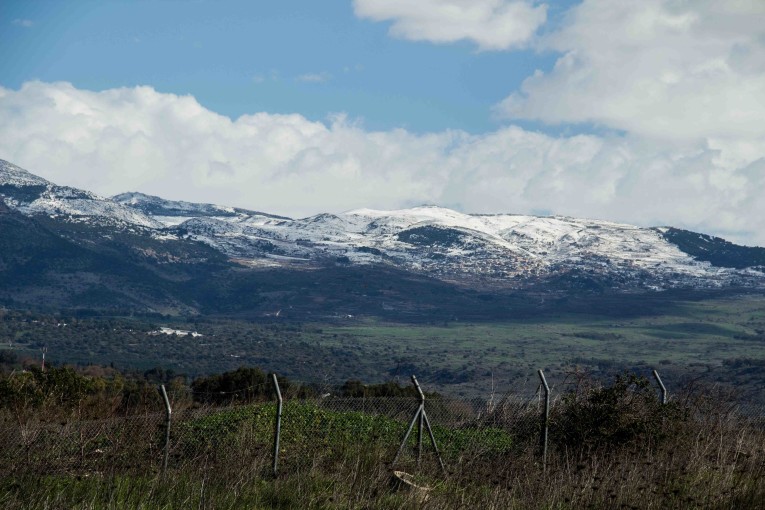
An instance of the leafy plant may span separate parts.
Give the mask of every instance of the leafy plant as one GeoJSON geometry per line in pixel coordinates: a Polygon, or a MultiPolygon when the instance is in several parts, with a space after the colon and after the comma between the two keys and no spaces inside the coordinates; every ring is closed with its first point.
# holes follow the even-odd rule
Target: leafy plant
{"type": "MultiPolygon", "coordinates": [[[[286,453],[319,447],[328,451],[340,451],[372,445],[386,445],[390,447],[398,444],[403,439],[408,423],[385,416],[370,414],[358,411],[336,411],[323,408],[312,402],[289,401],[285,404],[282,417],[281,447],[286,453]]],[[[272,442],[275,413],[274,403],[253,405],[216,412],[207,416],[181,423],[179,427],[178,438],[187,448],[222,444],[235,438],[237,433],[248,430],[250,439],[266,444],[272,442]]],[[[485,453],[500,453],[508,451],[513,443],[512,435],[498,428],[451,428],[434,425],[433,432],[440,450],[446,455],[456,456],[465,451],[471,449],[485,453]]],[[[414,446],[416,439],[414,433],[410,437],[410,446],[414,446]]]]}
{"type": "Polygon", "coordinates": [[[613,384],[605,387],[589,383],[564,396],[552,417],[550,433],[553,443],[562,448],[577,451],[585,451],[601,448],[619,448],[637,443],[648,444],[655,444],[667,439],[685,418],[685,414],[680,406],[672,402],[663,405],[658,398],[655,389],[646,378],[633,374],[617,376],[613,384]]]}

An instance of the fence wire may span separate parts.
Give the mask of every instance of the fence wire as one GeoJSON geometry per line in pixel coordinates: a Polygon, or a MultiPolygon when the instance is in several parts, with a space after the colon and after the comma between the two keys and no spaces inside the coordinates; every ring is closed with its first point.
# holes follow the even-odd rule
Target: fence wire
{"type": "MultiPolygon", "coordinates": [[[[268,473],[273,454],[276,406],[272,400],[242,405],[210,406],[173,410],[170,423],[170,442],[166,443],[166,413],[155,413],[101,420],[70,420],[44,421],[44,416],[35,415],[24,418],[7,414],[0,417],[0,476],[61,474],[84,476],[109,473],[161,473],[166,453],[169,469],[210,469],[221,463],[235,463],[268,473]]],[[[400,445],[420,403],[419,399],[408,397],[347,398],[328,396],[320,398],[286,400],[283,405],[279,454],[281,470],[292,471],[340,461],[363,450],[376,452],[377,457],[391,461],[398,449],[402,448],[402,467],[417,463],[419,441],[416,422],[407,444],[400,445]]],[[[437,446],[448,467],[463,466],[489,459],[495,460],[538,448],[542,425],[543,401],[537,396],[508,395],[500,398],[480,399],[427,398],[425,407],[437,446]]],[[[696,419],[710,424],[743,425],[765,428],[765,408],[732,404],[708,409],[700,408],[696,419]]],[[[436,462],[429,436],[424,436],[420,456],[424,462],[436,462]]],[[[555,426],[560,400],[552,399],[550,422],[555,426]]]]}
{"type": "Polygon", "coordinates": [[[37,418],[20,424],[6,421],[0,425],[0,437],[3,447],[0,451],[0,476],[30,473],[42,475],[51,474],[90,474],[116,470],[123,472],[155,470],[160,464],[162,448],[161,433],[164,420],[164,414],[146,414],[146,415],[100,420],[85,421],[41,422],[37,418]]]}

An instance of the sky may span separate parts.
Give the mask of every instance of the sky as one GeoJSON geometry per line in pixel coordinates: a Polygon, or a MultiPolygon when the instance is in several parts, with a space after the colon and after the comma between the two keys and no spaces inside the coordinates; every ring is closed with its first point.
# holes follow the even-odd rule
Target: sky
{"type": "Polygon", "coordinates": [[[718,235],[742,244],[765,246],[765,9],[765,1],[595,0],[552,2],[524,0],[282,0],[278,2],[227,1],[5,1],[0,3],[0,157],[57,183],[87,189],[105,196],[135,190],[168,198],[225,204],[296,217],[367,207],[387,210],[431,203],[471,213],[554,214],[611,220],[645,226],[670,225],[718,235]]]}

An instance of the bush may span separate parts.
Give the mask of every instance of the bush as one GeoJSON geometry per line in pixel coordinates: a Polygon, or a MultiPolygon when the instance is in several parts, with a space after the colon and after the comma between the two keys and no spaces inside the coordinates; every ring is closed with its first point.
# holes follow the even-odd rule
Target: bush
{"type": "Polygon", "coordinates": [[[17,374],[8,375],[0,380],[0,408],[16,408],[21,405],[26,406],[37,407],[48,405],[70,408],[75,407],[87,396],[92,395],[103,389],[103,381],[88,377],[82,376],[69,367],[56,368],[50,366],[46,371],[36,367],[32,367],[28,370],[17,374]]]}
{"type": "Polygon", "coordinates": [[[401,386],[392,380],[381,384],[365,384],[358,380],[347,380],[340,388],[340,393],[342,397],[359,398],[390,397],[412,397],[417,398],[418,394],[415,388],[411,385],[401,386]]]}
{"type": "Polygon", "coordinates": [[[686,414],[677,403],[662,404],[650,382],[644,377],[630,374],[618,376],[613,384],[605,387],[588,384],[585,389],[566,394],[551,416],[550,435],[553,444],[569,451],[585,451],[604,448],[612,449],[629,446],[639,443],[646,446],[658,444],[674,435],[686,414]]]}
{"type": "MultiPolygon", "coordinates": [[[[198,378],[192,382],[191,387],[195,401],[202,403],[217,405],[224,405],[249,403],[275,399],[275,391],[270,377],[262,369],[250,367],[241,367],[236,370],[210,376],[198,378]]],[[[304,398],[314,396],[315,392],[308,386],[293,383],[285,377],[277,376],[283,398],[304,398]]]]}

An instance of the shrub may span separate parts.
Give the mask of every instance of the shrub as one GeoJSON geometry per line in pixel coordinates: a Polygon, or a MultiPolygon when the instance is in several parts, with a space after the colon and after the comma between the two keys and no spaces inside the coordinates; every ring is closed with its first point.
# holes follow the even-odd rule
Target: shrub
{"type": "Polygon", "coordinates": [[[630,374],[618,376],[611,386],[586,385],[585,390],[565,394],[551,417],[550,432],[552,443],[569,451],[586,451],[603,448],[613,449],[637,444],[655,445],[667,439],[674,434],[686,415],[680,405],[673,402],[662,404],[650,383],[645,377],[630,374]]]}

